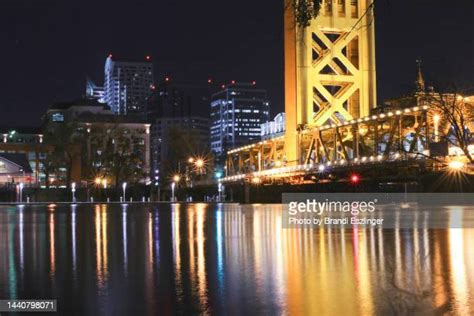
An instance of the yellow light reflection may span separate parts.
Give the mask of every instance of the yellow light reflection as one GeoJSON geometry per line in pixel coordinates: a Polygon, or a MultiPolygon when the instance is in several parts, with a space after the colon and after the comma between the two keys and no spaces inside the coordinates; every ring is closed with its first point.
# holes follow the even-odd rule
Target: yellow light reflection
{"type": "Polygon", "coordinates": [[[107,230],[107,214],[106,205],[96,205],[95,210],[95,219],[96,241],[95,239],[96,247],[96,273],[98,282],[100,287],[104,287],[108,277],[108,254],[107,247],[108,249],[107,230]]]}
{"type": "Polygon", "coordinates": [[[55,274],[56,270],[56,266],[55,245],[55,214],[56,213],[53,212],[49,213],[49,230],[50,236],[49,234],[50,244],[50,270],[51,278],[53,278],[55,274]]]}
{"type": "Polygon", "coordinates": [[[204,233],[204,225],[206,209],[205,210],[206,204],[196,204],[196,213],[197,247],[198,264],[197,269],[199,296],[201,302],[201,306],[207,306],[208,300],[207,293],[206,270],[206,263],[204,245],[205,240],[204,233]]]}
{"type": "Polygon", "coordinates": [[[172,211],[171,209],[172,215],[172,230],[173,250],[175,270],[174,272],[175,274],[176,289],[178,301],[181,302],[183,295],[184,288],[183,287],[182,277],[181,248],[180,250],[181,245],[180,224],[180,210],[181,204],[175,203],[171,205],[172,211]]]}
{"type": "MultiPolygon", "coordinates": [[[[451,281],[450,283],[454,298],[454,309],[458,315],[472,315],[472,311],[470,311],[469,296],[469,292],[466,277],[467,279],[464,251],[464,241],[463,230],[459,228],[451,228],[449,231],[449,255],[451,267],[450,268],[450,277],[451,281]]],[[[459,208],[451,210],[451,218],[456,217],[452,222],[456,221],[463,216],[462,215],[463,210],[459,208]]]]}

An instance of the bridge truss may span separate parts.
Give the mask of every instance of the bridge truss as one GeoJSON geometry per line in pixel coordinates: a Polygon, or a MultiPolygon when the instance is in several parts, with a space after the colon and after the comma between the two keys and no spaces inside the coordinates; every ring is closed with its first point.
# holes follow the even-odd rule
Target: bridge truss
{"type": "Polygon", "coordinates": [[[325,172],[330,169],[361,168],[376,164],[384,164],[409,160],[423,160],[428,154],[429,144],[434,134],[433,121],[428,106],[419,106],[401,110],[369,116],[341,123],[316,127],[308,127],[297,132],[298,146],[300,148],[299,161],[288,161],[285,151],[285,136],[279,137],[228,151],[226,166],[226,175],[222,182],[248,181],[261,183],[279,179],[289,179],[308,174],[315,174],[325,172]]]}

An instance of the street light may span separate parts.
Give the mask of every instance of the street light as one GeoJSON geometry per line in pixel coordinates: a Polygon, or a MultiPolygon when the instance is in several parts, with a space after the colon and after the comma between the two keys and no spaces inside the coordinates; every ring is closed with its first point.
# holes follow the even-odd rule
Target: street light
{"type": "Polygon", "coordinates": [[[103,179],[102,182],[104,190],[105,189],[107,188],[107,179],[103,179]]]}
{"type": "Polygon", "coordinates": [[[22,192],[24,185],[25,184],[21,183],[19,185],[19,202],[22,202],[22,192]]]}
{"type": "Polygon", "coordinates": [[[223,184],[220,181],[218,184],[218,201],[221,202],[222,202],[222,195],[224,188],[223,184]]]}
{"type": "Polygon", "coordinates": [[[76,183],[74,182],[72,182],[71,186],[72,198],[72,202],[75,203],[76,203],[76,199],[75,195],[76,189],[76,183]]]}
{"type": "Polygon", "coordinates": [[[175,202],[175,192],[176,182],[172,182],[171,185],[172,194],[171,201],[174,202],[175,202]]]}
{"type": "Polygon", "coordinates": [[[197,159],[195,163],[196,167],[200,169],[203,168],[205,163],[203,159],[197,159]]]}
{"type": "Polygon", "coordinates": [[[448,165],[449,169],[453,170],[454,171],[459,171],[464,168],[465,164],[463,162],[459,161],[451,161],[448,165]]]}
{"type": "Polygon", "coordinates": [[[125,182],[124,181],[122,185],[123,191],[123,202],[127,201],[126,200],[126,191],[127,183],[125,182]]]}
{"type": "Polygon", "coordinates": [[[172,202],[176,201],[175,200],[175,189],[177,185],[181,179],[181,176],[179,174],[175,174],[172,179],[173,179],[173,182],[171,183],[172,195],[172,202]]]}
{"type": "Polygon", "coordinates": [[[98,177],[96,177],[94,183],[95,181],[95,183],[98,187],[101,183],[101,179],[98,177]]]}
{"type": "Polygon", "coordinates": [[[191,156],[188,160],[188,161],[190,164],[194,163],[194,158],[192,157],[191,156]]]}

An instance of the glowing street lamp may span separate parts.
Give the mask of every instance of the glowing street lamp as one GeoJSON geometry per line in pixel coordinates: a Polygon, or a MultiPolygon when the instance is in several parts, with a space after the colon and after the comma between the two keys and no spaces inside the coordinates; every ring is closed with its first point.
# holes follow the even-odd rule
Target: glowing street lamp
{"type": "Polygon", "coordinates": [[[124,181],[122,185],[123,193],[123,202],[127,201],[126,200],[126,191],[127,183],[125,182],[124,181]]]}
{"type": "Polygon", "coordinates": [[[261,183],[261,179],[258,177],[253,177],[251,181],[252,181],[253,184],[259,184],[261,183]]]}
{"type": "Polygon", "coordinates": [[[107,179],[103,179],[102,182],[103,188],[106,189],[107,187],[107,179]]]}
{"type": "Polygon", "coordinates": [[[459,171],[463,169],[465,165],[463,162],[459,161],[451,161],[448,165],[449,169],[455,171],[459,171]]]}
{"type": "Polygon", "coordinates": [[[171,201],[174,202],[175,202],[175,192],[176,182],[172,182],[171,185],[172,194],[171,201]]]}
{"type": "Polygon", "coordinates": [[[22,202],[23,198],[22,200],[22,192],[24,185],[25,184],[21,183],[19,185],[19,202],[22,202]]]}
{"type": "Polygon", "coordinates": [[[101,179],[98,177],[96,177],[94,181],[97,186],[99,186],[101,183],[101,179]]]}
{"type": "Polygon", "coordinates": [[[222,202],[222,195],[224,188],[223,184],[220,181],[218,184],[218,201],[221,202],[222,202]]]}
{"type": "Polygon", "coordinates": [[[173,179],[173,182],[171,183],[172,195],[172,202],[174,202],[176,198],[175,197],[175,189],[177,185],[181,179],[181,176],[179,174],[175,174],[172,179],[173,179]]]}
{"type": "Polygon", "coordinates": [[[72,198],[72,202],[75,203],[76,203],[76,199],[75,195],[76,189],[76,183],[74,182],[72,182],[71,186],[72,198]]]}
{"type": "Polygon", "coordinates": [[[192,157],[191,156],[188,160],[188,161],[190,164],[194,163],[194,158],[192,157]]]}
{"type": "Polygon", "coordinates": [[[200,169],[203,168],[205,163],[203,159],[197,159],[195,163],[195,166],[200,169]]]}

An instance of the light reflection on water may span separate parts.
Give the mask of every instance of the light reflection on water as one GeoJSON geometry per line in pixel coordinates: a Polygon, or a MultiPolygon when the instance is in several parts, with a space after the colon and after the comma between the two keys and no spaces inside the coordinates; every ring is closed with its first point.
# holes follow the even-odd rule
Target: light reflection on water
{"type": "MultiPolygon", "coordinates": [[[[137,311],[142,314],[203,313],[222,313],[230,309],[235,313],[304,314],[367,314],[448,312],[463,315],[473,314],[474,262],[474,229],[429,230],[426,225],[421,229],[358,229],[324,228],[319,230],[303,229],[282,229],[281,205],[231,205],[183,204],[143,206],[121,205],[26,206],[22,208],[2,206],[0,213],[0,298],[58,298],[60,312],[79,312],[85,314],[129,314],[137,311]]],[[[453,207],[450,214],[454,222],[462,215],[463,209],[453,207]]],[[[425,212],[415,217],[414,226],[420,227],[417,222],[426,223],[425,212]]]]}

